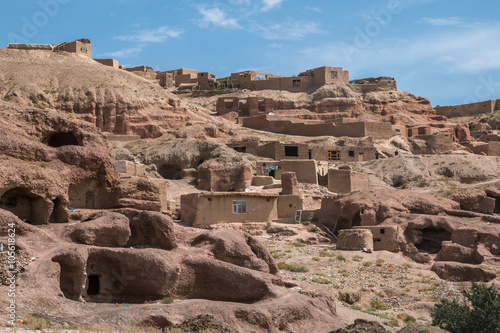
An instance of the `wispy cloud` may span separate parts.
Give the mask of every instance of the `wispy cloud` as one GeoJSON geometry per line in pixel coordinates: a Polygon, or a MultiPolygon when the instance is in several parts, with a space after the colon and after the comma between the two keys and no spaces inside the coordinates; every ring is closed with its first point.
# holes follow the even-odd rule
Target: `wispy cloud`
{"type": "Polygon", "coordinates": [[[315,7],[306,6],[305,9],[319,13],[321,13],[324,11],[321,8],[315,7]]]}
{"type": "Polygon", "coordinates": [[[463,20],[457,17],[439,18],[435,18],[423,17],[422,20],[431,25],[436,26],[449,26],[464,25],[465,23],[463,20]]]}
{"type": "Polygon", "coordinates": [[[263,0],[263,4],[262,11],[268,11],[277,7],[279,7],[284,0],[263,0]]]}
{"type": "Polygon", "coordinates": [[[460,28],[441,33],[432,32],[423,34],[415,38],[406,40],[373,42],[367,47],[356,47],[356,43],[340,43],[305,49],[302,53],[321,63],[339,65],[346,67],[354,67],[358,70],[367,71],[379,70],[420,68],[431,69],[438,72],[448,74],[475,74],[491,70],[498,70],[500,66],[500,46],[490,42],[500,39],[500,25],[477,25],[471,28],[460,28]]]}
{"type": "Polygon", "coordinates": [[[313,34],[317,34],[326,33],[321,29],[320,25],[314,22],[302,21],[292,21],[290,20],[285,23],[281,24],[276,24],[268,27],[260,26],[256,26],[254,29],[261,34],[264,39],[277,40],[297,40],[302,39],[308,35],[313,34]]]}
{"type": "Polygon", "coordinates": [[[103,57],[120,58],[125,58],[134,57],[138,55],[138,54],[142,52],[142,47],[134,47],[132,48],[128,48],[117,51],[104,53],[102,55],[103,57]]]}
{"type": "Polygon", "coordinates": [[[179,36],[185,32],[181,29],[170,28],[167,26],[162,26],[156,29],[147,29],[135,31],[133,34],[127,35],[117,36],[116,39],[124,41],[128,41],[146,43],[160,43],[170,38],[175,38],[179,36]]]}
{"type": "Polygon", "coordinates": [[[238,20],[229,16],[226,11],[216,6],[210,7],[206,5],[197,6],[198,12],[202,15],[202,19],[198,26],[203,27],[208,27],[211,25],[224,28],[241,29],[241,27],[238,23],[238,20]]]}

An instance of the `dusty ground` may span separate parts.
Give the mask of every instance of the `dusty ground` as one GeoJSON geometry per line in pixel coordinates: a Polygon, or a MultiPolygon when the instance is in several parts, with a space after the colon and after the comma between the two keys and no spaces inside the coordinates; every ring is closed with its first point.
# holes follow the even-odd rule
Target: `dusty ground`
{"type": "MultiPolygon", "coordinates": [[[[443,298],[462,298],[460,291],[465,284],[440,280],[435,273],[429,270],[432,264],[418,264],[399,253],[380,251],[369,253],[358,251],[346,251],[336,250],[334,243],[326,245],[309,245],[293,240],[300,236],[291,237],[266,235],[259,237],[280,264],[281,268],[280,274],[292,280],[314,285],[317,290],[328,290],[337,300],[337,311],[344,324],[352,324],[356,318],[361,318],[385,323],[386,329],[391,329],[390,324],[400,328],[412,321],[412,316],[418,323],[428,324],[432,321],[431,314],[435,303],[443,298]],[[361,299],[352,305],[339,301],[339,293],[346,291],[360,292],[361,299]],[[303,270],[306,272],[296,272],[292,270],[303,270]]],[[[299,234],[309,233],[311,226],[296,225],[292,227],[299,230],[299,234]]],[[[480,266],[495,271],[494,267],[480,266]]],[[[495,280],[500,283],[500,277],[495,280]]]]}

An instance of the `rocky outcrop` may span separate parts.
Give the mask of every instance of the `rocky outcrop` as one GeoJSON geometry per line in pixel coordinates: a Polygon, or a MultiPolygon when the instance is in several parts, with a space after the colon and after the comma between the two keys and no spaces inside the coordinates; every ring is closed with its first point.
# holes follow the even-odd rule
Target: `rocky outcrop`
{"type": "Polygon", "coordinates": [[[36,224],[43,224],[51,222],[68,222],[68,207],[83,208],[109,208],[116,204],[118,197],[116,190],[118,176],[115,164],[106,148],[106,143],[96,128],[84,122],[64,117],[53,111],[30,108],[26,109],[0,100],[0,154],[0,208],[11,211],[23,220],[36,224]]]}
{"type": "Polygon", "coordinates": [[[121,247],[127,244],[131,235],[128,217],[121,214],[106,212],[96,216],[93,220],[80,223],[69,227],[67,231],[69,236],[73,242],[90,245],[109,247],[121,247]]]}
{"type": "Polygon", "coordinates": [[[251,166],[248,164],[239,163],[225,164],[220,164],[215,161],[211,161],[210,163],[205,163],[197,168],[197,183],[199,189],[207,191],[227,191],[231,190],[238,191],[243,191],[251,185],[253,175],[251,166]]]}
{"type": "Polygon", "coordinates": [[[338,229],[349,228],[360,224],[366,214],[373,218],[367,219],[363,225],[374,225],[382,223],[385,219],[402,214],[423,214],[436,215],[443,212],[448,209],[457,209],[459,204],[451,200],[442,198],[438,199],[435,196],[411,191],[386,188],[375,188],[371,187],[354,192],[344,196],[336,197],[330,197],[323,199],[320,214],[319,212],[321,222],[327,225],[336,225],[338,229]]]}
{"type": "Polygon", "coordinates": [[[272,274],[276,274],[278,270],[277,264],[267,249],[262,245],[253,237],[247,233],[239,230],[217,229],[217,230],[197,236],[191,243],[192,246],[202,248],[211,252],[216,259],[244,267],[272,274]]]}
{"type": "Polygon", "coordinates": [[[477,266],[468,264],[453,262],[437,262],[432,266],[431,270],[435,272],[441,279],[451,281],[457,282],[462,281],[472,281],[479,282],[481,281],[488,282],[496,278],[496,274],[494,272],[488,271],[477,266]]]}

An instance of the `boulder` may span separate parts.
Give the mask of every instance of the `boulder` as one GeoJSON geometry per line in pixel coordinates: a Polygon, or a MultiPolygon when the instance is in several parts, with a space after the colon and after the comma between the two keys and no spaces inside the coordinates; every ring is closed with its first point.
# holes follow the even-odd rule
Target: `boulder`
{"type": "Polygon", "coordinates": [[[399,330],[395,333],[448,333],[449,331],[440,328],[435,326],[421,325],[409,325],[399,330]]]}
{"type": "Polygon", "coordinates": [[[88,245],[112,247],[121,247],[126,245],[131,235],[131,232],[128,218],[122,214],[107,212],[96,215],[92,220],[69,226],[67,232],[72,241],[88,245]]]}
{"type": "Polygon", "coordinates": [[[345,290],[339,292],[339,297],[338,299],[343,302],[350,304],[353,304],[357,302],[361,299],[361,292],[358,290],[345,290]]]}
{"type": "Polygon", "coordinates": [[[436,255],[435,261],[452,261],[471,264],[479,264],[483,261],[478,258],[474,249],[450,242],[442,242],[442,247],[440,251],[436,255]]]}
{"type": "Polygon", "coordinates": [[[473,246],[476,242],[477,240],[478,232],[476,228],[470,227],[460,227],[452,232],[451,238],[452,242],[460,245],[469,247],[473,246]]]}
{"type": "Polygon", "coordinates": [[[131,209],[121,209],[116,211],[128,217],[130,224],[131,235],[126,247],[135,246],[157,247],[166,250],[171,250],[177,247],[176,239],[173,226],[173,222],[171,218],[158,212],[146,211],[142,211],[131,209]]]}
{"type": "Polygon", "coordinates": [[[455,282],[466,281],[472,281],[479,282],[481,281],[488,282],[496,278],[496,273],[488,271],[474,265],[467,264],[455,262],[437,262],[432,266],[431,270],[435,272],[441,279],[455,282]]]}
{"type": "Polygon", "coordinates": [[[494,212],[496,202],[495,198],[488,197],[485,191],[479,190],[470,190],[458,193],[451,196],[450,199],[457,201],[460,205],[460,209],[470,211],[487,214],[490,214],[494,212]]]}
{"type": "Polygon", "coordinates": [[[191,246],[205,249],[211,252],[216,259],[231,263],[240,266],[272,274],[276,274],[278,270],[277,264],[272,256],[266,248],[252,236],[245,232],[238,230],[220,228],[211,232],[202,234],[192,240],[191,246]]]}

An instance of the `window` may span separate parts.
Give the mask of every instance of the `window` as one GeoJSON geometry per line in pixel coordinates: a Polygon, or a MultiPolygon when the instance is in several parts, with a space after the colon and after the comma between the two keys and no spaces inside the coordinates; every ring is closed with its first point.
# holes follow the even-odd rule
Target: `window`
{"type": "Polygon", "coordinates": [[[234,150],[240,153],[246,153],[246,147],[244,146],[242,147],[233,147],[234,150]]]}
{"type": "Polygon", "coordinates": [[[381,229],[380,230],[380,234],[385,234],[385,229],[383,228],[381,229]]]}
{"type": "Polygon", "coordinates": [[[396,133],[400,133],[400,129],[395,129],[396,133]]]}
{"type": "Polygon", "coordinates": [[[298,146],[285,146],[285,156],[298,157],[298,146]]]}
{"type": "Polygon", "coordinates": [[[301,80],[292,80],[292,87],[295,87],[300,88],[301,86],[301,80]]]}
{"type": "Polygon", "coordinates": [[[87,54],[87,48],[85,47],[81,47],[80,51],[81,49],[81,53],[86,54],[87,54]]]}
{"type": "Polygon", "coordinates": [[[246,205],[246,201],[233,201],[232,205],[233,209],[233,214],[246,214],[247,212],[246,205]]]}
{"type": "Polygon", "coordinates": [[[350,157],[354,157],[354,151],[350,150],[348,154],[350,157]]]}
{"type": "Polygon", "coordinates": [[[333,80],[337,80],[338,78],[338,72],[336,71],[331,71],[331,79],[333,80]]]}
{"type": "Polygon", "coordinates": [[[340,160],[340,152],[338,151],[328,151],[328,160],[340,160]]]}

